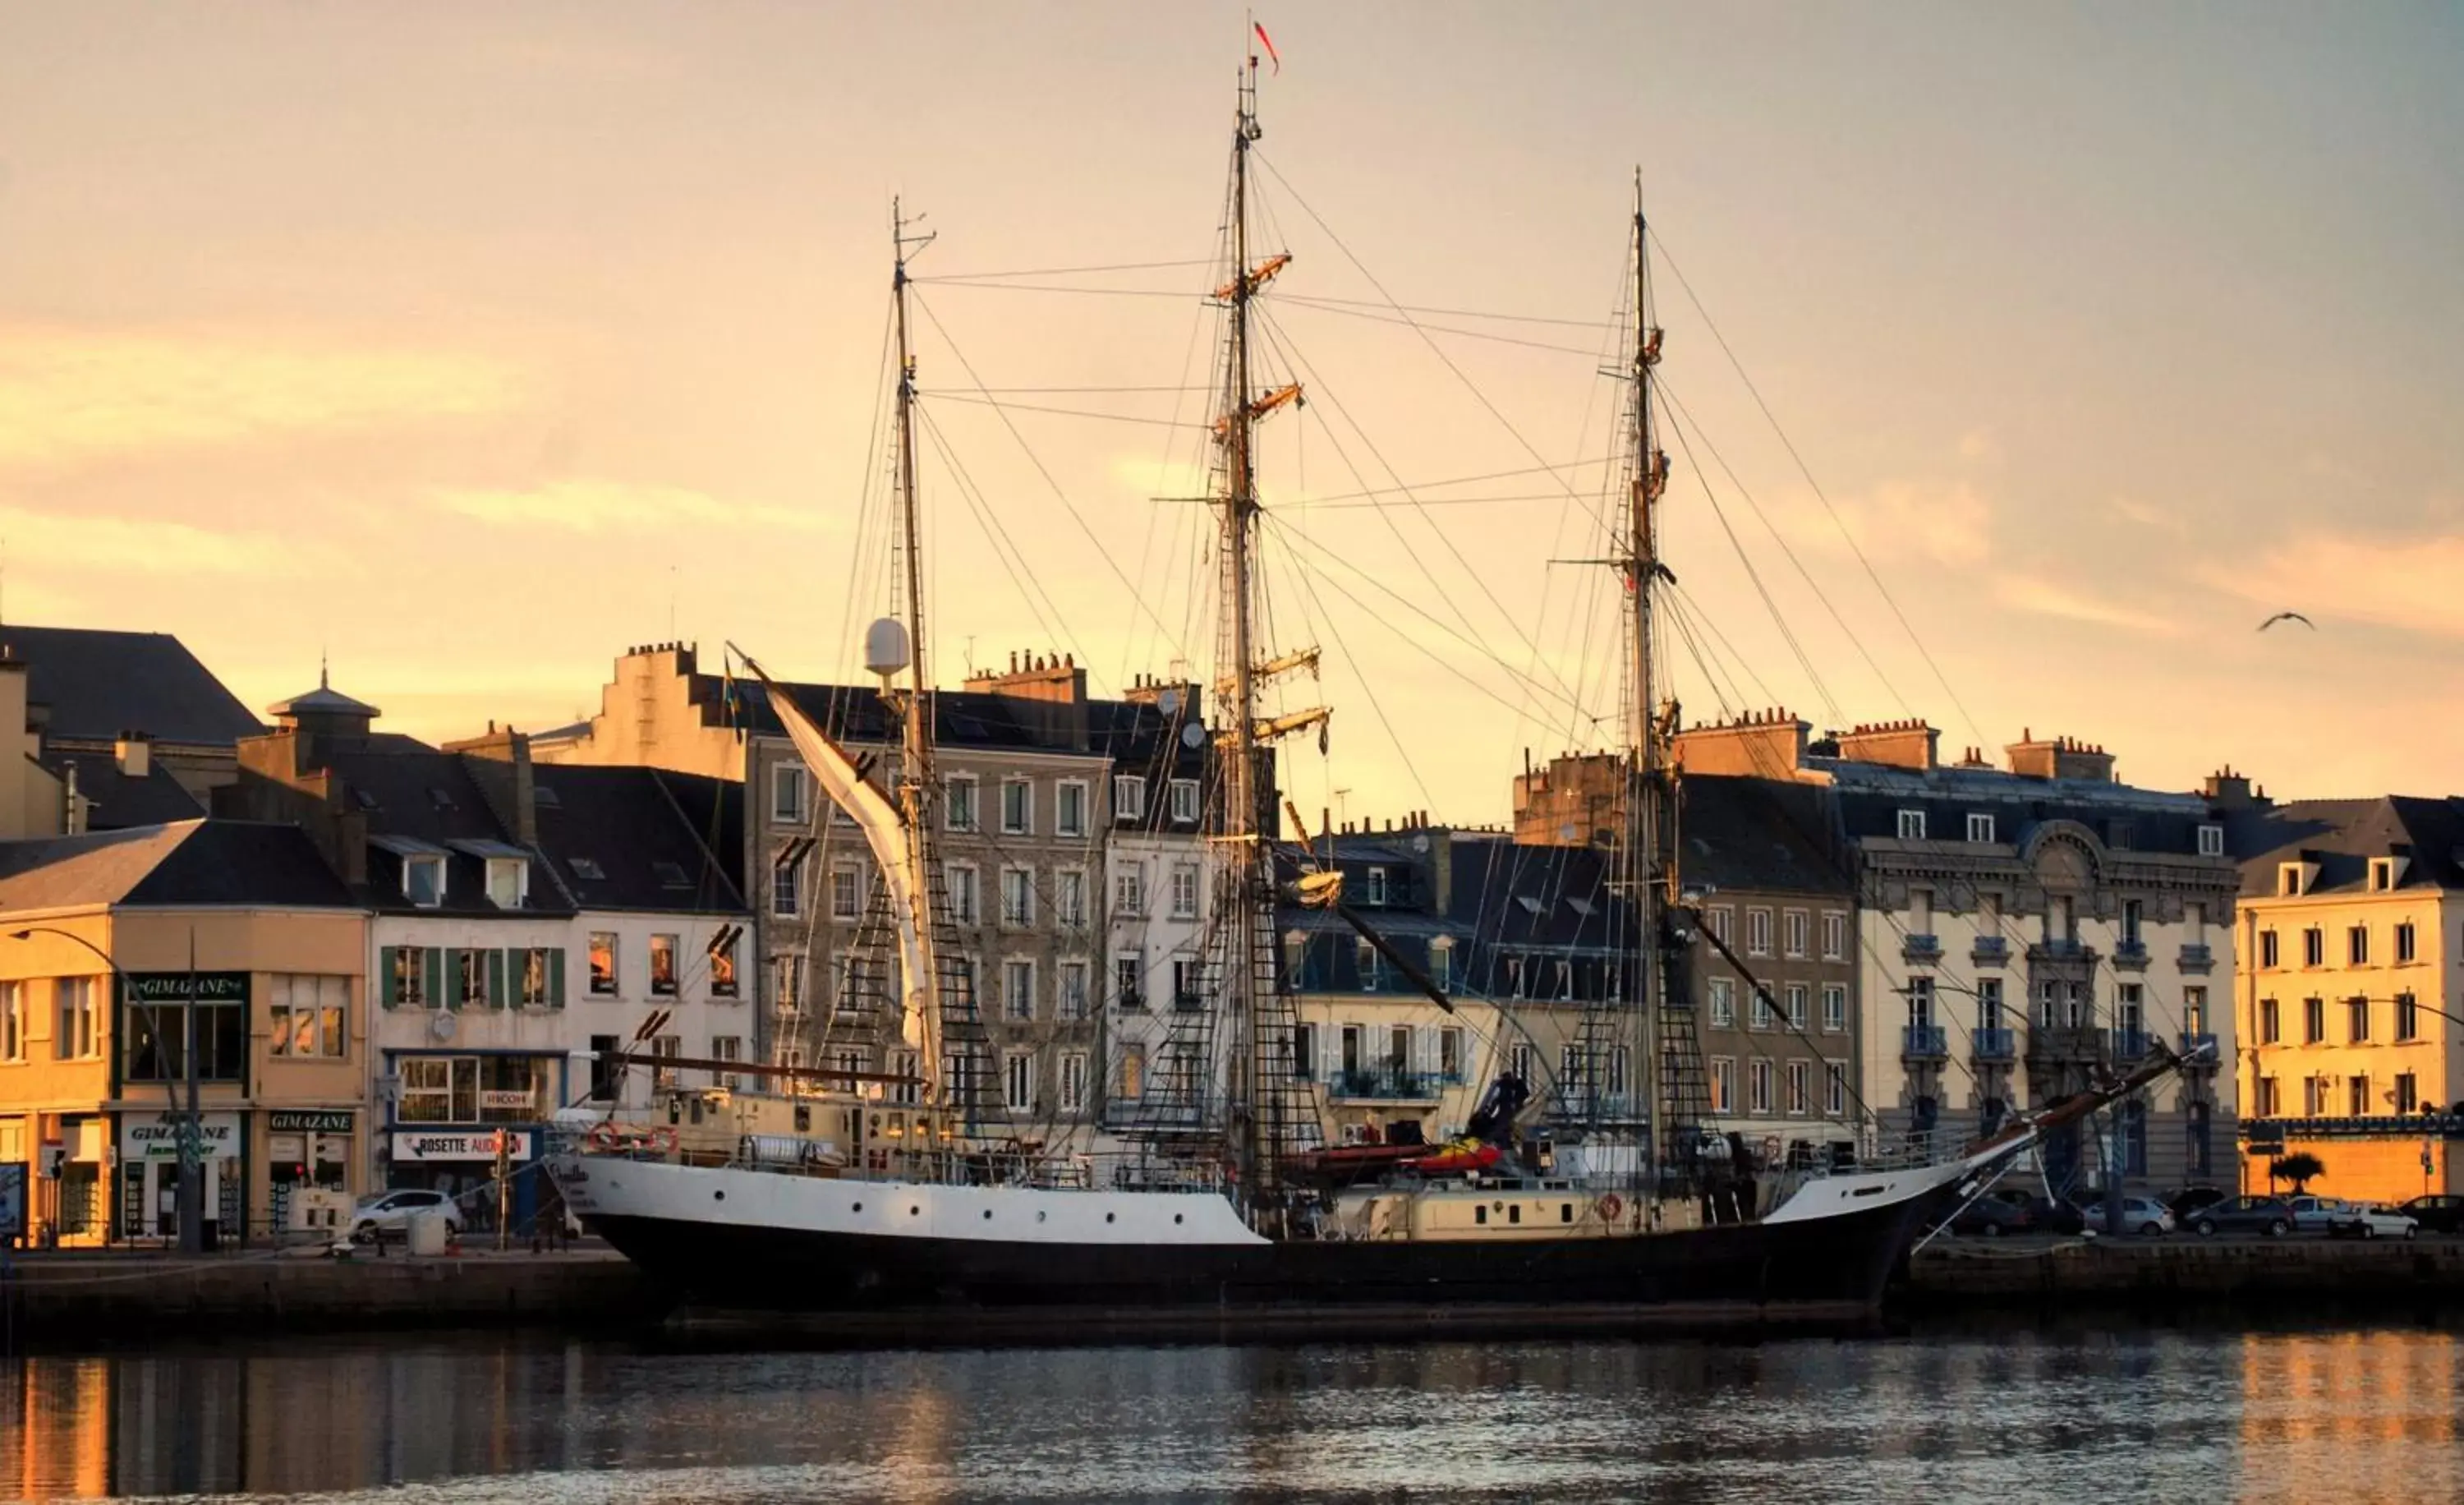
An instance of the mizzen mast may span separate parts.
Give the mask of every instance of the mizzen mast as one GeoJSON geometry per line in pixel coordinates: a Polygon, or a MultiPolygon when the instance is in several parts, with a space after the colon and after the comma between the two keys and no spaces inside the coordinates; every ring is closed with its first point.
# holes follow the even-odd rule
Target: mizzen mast
{"type": "Polygon", "coordinates": [[[924,1102],[933,1111],[949,1107],[951,1084],[945,1081],[944,1023],[933,898],[935,892],[931,808],[937,786],[934,766],[934,719],[928,660],[914,436],[915,360],[910,343],[908,257],[932,242],[933,232],[918,232],[892,197],[895,359],[893,489],[898,520],[899,566],[893,573],[893,614],[901,620],[907,636],[904,693],[891,690],[895,670],[882,655],[868,653],[883,675],[886,696],[897,706],[903,722],[902,757],[894,794],[908,835],[902,901],[914,912],[907,918],[920,937],[928,965],[924,976],[901,979],[917,1029],[918,1073],[924,1102]]]}

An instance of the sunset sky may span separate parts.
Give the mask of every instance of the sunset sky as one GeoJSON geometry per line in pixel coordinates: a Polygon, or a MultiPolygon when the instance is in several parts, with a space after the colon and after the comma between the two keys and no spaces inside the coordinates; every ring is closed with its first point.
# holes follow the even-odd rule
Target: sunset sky
{"type": "MultiPolygon", "coordinates": [[[[1821,727],[1915,714],[1942,727],[1945,752],[2058,731],[2104,743],[2131,781],[2182,787],[2229,761],[2280,796],[2448,791],[2464,728],[2464,13],[2450,6],[1495,6],[1413,4],[1262,9],[1284,66],[1262,81],[1262,245],[1295,255],[1274,286],[1270,370],[1303,377],[1310,406],[1272,419],[1264,457],[1274,648],[1323,645],[1333,746],[1293,759],[1303,804],[1497,821],[1521,758],[1615,739],[1615,584],[1595,567],[1603,469],[1616,441],[1612,340],[1637,166],[1656,233],[1914,631],[1903,629],[1665,263],[1655,284],[1682,431],[1663,548],[1687,599],[1751,674],[1671,657],[1688,719],[1782,702],[1821,727]],[[1715,500],[1797,645],[1784,640],[1715,512],[1715,500]]],[[[54,4],[0,6],[0,609],[10,622],[175,631],[254,706],[315,683],[319,654],[394,728],[435,739],[585,713],[627,643],[731,639],[802,678],[854,676],[862,623],[885,608],[873,450],[894,193],[936,233],[919,277],[1138,264],[1145,270],[920,285],[918,359],[927,406],[934,660],[944,683],[1019,649],[1073,651],[1102,691],[1212,653],[1198,507],[1201,393],[1210,372],[1215,253],[1243,11],[1221,5],[54,4]]]]}

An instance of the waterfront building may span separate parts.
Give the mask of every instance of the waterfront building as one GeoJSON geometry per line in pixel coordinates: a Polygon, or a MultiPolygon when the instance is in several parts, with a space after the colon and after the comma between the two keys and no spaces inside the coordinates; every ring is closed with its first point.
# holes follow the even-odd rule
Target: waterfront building
{"type": "Polygon", "coordinates": [[[0,837],[121,829],[191,819],[208,813],[212,790],[236,778],[236,742],[262,730],[257,719],[176,638],[166,634],[101,630],[0,626],[0,732],[25,738],[27,760],[0,758],[0,837]]]}
{"type": "Polygon", "coordinates": [[[177,1238],[176,1191],[192,1009],[207,1232],[217,1241],[253,1241],[287,1226],[294,1192],[311,1186],[349,1196],[365,1189],[367,1046],[365,991],[366,915],[302,831],[284,826],[199,818],[160,826],[0,843],[0,1161],[33,1168],[29,1235],[71,1246],[177,1238]]]}
{"type": "MultiPolygon", "coordinates": [[[[1109,1137],[1134,1130],[1218,1128],[1232,1051],[1231,1032],[1215,1018],[1221,959],[1210,950],[1224,868],[1206,833],[1221,828],[1211,742],[1202,719],[1201,690],[1196,685],[1141,678],[1129,692],[1129,701],[1155,713],[1127,719],[1113,765],[1100,892],[1081,898],[1073,877],[1060,890],[1064,924],[1091,906],[1102,941],[1097,996],[1106,1001],[1094,1090],[1102,1096],[1101,1125],[1109,1137]]],[[[1072,1108],[1080,1068],[1065,1058],[1062,1107],[1072,1108]]],[[[1080,980],[1065,976],[1061,1002],[1067,1014],[1080,980]]]]}
{"type": "Polygon", "coordinates": [[[2237,1068],[2254,1153],[2244,1180],[2263,1189],[2269,1159],[2306,1150],[2327,1168],[2311,1190],[2378,1202],[2464,1189],[2464,1171],[2452,1153],[2464,1109],[2464,799],[2396,796],[2267,804],[2237,778],[2231,837],[2241,863],[2236,980],[2237,1068]]]}

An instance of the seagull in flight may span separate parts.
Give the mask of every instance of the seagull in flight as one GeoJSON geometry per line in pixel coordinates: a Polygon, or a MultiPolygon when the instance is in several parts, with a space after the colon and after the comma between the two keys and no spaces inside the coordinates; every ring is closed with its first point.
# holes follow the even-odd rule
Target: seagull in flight
{"type": "Polygon", "coordinates": [[[2315,625],[2307,617],[2297,611],[2285,610],[2275,614],[2260,624],[2257,631],[2264,631],[2278,622],[2289,621],[2299,622],[2305,627],[2315,631],[2315,625]]]}

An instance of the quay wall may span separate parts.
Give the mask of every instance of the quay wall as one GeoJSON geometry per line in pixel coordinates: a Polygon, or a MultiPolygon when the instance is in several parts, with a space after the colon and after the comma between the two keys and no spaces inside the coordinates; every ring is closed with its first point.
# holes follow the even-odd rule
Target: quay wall
{"type": "Polygon", "coordinates": [[[2299,1313],[2300,1301],[2338,1306],[2464,1307],[2464,1238],[2355,1240],[2241,1238],[2213,1240],[2174,1235],[2164,1238],[1938,1241],[1914,1254],[1894,1301],[1913,1313],[2029,1304],[2083,1304],[2244,1306],[2275,1313],[2299,1313]]]}

